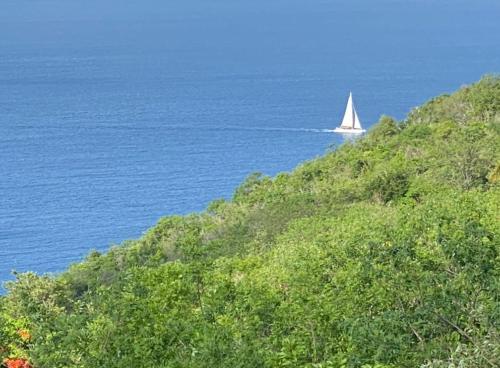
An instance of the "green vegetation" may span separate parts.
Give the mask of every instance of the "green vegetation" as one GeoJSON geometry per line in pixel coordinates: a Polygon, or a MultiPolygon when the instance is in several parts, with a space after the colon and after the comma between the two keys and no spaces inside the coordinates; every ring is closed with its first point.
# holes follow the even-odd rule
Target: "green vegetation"
{"type": "Polygon", "coordinates": [[[165,217],[142,238],[111,249],[106,255],[95,252],[57,277],[45,277],[30,273],[17,275],[17,280],[8,284],[8,294],[0,300],[0,358],[19,358],[37,368],[76,367],[228,367],[392,368],[401,367],[500,367],[500,185],[500,77],[490,76],[453,94],[438,97],[411,112],[402,123],[385,116],[366,136],[275,178],[253,174],[237,189],[231,201],[215,200],[205,212],[184,217],[165,217]]]}

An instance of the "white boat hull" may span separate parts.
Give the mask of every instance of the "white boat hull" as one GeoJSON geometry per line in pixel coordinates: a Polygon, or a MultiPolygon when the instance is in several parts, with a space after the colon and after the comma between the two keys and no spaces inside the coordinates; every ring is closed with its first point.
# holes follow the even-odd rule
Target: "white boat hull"
{"type": "Polygon", "coordinates": [[[338,127],[333,130],[333,132],[337,133],[348,134],[361,134],[366,132],[366,130],[364,129],[347,129],[338,127]]]}

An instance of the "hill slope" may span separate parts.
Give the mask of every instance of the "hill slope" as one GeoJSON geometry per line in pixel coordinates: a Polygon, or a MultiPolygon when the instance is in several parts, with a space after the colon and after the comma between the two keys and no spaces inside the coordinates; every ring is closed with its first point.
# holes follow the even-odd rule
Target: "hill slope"
{"type": "Polygon", "coordinates": [[[500,77],[488,77],[451,95],[440,96],[411,112],[402,123],[385,116],[365,137],[342,146],[321,158],[305,163],[292,172],[271,178],[254,173],[237,189],[231,201],[215,200],[204,213],[163,219],[142,238],[114,248],[105,254],[91,253],[86,260],[54,278],[27,273],[8,285],[9,293],[0,300],[0,357],[28,359],[34,367],[361,367],[450,367],[461,362],[461,367],[500,366],[500,338],[498,328],[500,317],[500,188],[500,77]]]}

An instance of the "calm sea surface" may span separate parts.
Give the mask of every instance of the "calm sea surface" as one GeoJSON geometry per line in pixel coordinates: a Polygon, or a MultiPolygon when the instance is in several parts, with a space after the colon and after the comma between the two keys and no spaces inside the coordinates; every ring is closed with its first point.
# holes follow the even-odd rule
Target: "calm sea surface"
{"type": "Polygon", "coordinates": [[[137,238],[162,216],[200,211],[213,199],[231,196],[236,186],[251,172],[259,171],[271,175],[292,169],[301,162],[323,154],[331,144],[341,144],[341,138],[323,130],[335,127],[341,118],[348,94],[352,89],[362,123],[368,127],[385,113],[402,119],[408,110],[433,96],[450,91],[480,78],[483,74],[500,71],[500,1],[457,1],[393,0],[365,1],[223,0],[117,1],[73,0],[5,0],[0,3],[0,281],[8,280],[11,271],[57,272],[85,256],[91,248],[103,250],[126,239],[137,238]]]}

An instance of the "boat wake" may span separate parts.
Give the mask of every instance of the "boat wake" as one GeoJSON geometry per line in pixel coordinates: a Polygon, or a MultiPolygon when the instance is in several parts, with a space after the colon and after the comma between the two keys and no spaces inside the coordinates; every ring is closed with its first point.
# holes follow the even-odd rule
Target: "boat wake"
{"type": "Polygon", "coordinates": [[[331,129],[308,128],[298,128],[276,127],[227,127],[225,128],[241,130],[260,131],[271,131],[294,132],[317,133],[331,133],[335,131],[331,129]]]}
{"type": "Polygon", "coordinates": [[[229,130],[236,131],[274,131],[304,133],[333,133],[334,129],[308,128],[275,127],[257,126],[248,126],[246,127],[234,125],[226,125],[214,127],[212,126],[197,126],[175,125],[157,124],[146,126],[131,126],[124,124],[109,124],[105,126],[85,126],[84,129],[100,129],[123,130],[132,130],[136,131],[151,130],[158,131],[158,129],[167,130],[176,130],[180,131],[187,130],[221,131],[229,130]]]}

